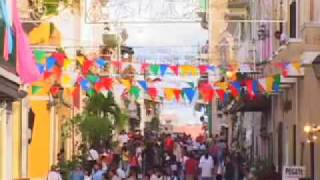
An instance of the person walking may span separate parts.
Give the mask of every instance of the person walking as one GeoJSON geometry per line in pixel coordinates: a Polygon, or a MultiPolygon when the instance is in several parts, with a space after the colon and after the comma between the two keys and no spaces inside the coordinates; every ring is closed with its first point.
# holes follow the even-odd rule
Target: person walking
{"type": "Polygon", "coordinates": [[[197,176],[198,172],[198,162],[195,158],[193,154],[191,153],[185,163],[185,170],[186,180],[195,180],[197,176]]]}
{"type": "Polygon", "coordinates": [[[225,163],[225,174],[224,176],[225,180],[233,180],[234,178],[234,166],[232,162],[231,161],[230,157],[228,156],[226,156],[226,159],[224,165],[225,163]]]}
{"type": "Polygon", "coordinates": [[[61,173],[60,175],[59,168],[57,166],[53,165],[51,168],[51,171],[49,172],[46,180],[62,180],[61,173]]]}
{"type": "Polygon", "coordinates": [[[210,153],[206,152],[205,155],[201,156],[199,163],[199,167],[201,170],[201,180],[213,180],[214,163],[214,162],[212,158],[209,154],[210,153]]]}

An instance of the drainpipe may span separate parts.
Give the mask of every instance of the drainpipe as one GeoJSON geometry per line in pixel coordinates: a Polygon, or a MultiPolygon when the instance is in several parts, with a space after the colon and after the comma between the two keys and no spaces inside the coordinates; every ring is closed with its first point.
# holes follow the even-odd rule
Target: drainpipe
{"type": "Polygon", "coordinates": [[[298,98],[299,94],[299,90],[298,92],[299,85],[299,81],[300,80],[296,79],[295,88],[296,89],[295,94],[296,101],[295,106],[295,117],[296,115],[294,127],[293,132],[294,130],[293,137],[293,165],[296,165],[296,149],[297,133],[297,127],[299,115],[299,96],[298,98]]]}

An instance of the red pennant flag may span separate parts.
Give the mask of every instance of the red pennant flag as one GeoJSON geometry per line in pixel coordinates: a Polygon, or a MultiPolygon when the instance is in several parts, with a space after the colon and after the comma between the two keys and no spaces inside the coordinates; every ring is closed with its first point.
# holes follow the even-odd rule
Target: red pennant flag
{"type": "Polygon", "coordinates": [[[206,65],[200,65],[199,68],[200,74],[202,75],[207,73],[208,71],[208,66],[206,65]]]}
{"type": "Polygon", "coordinates": [[[87,60],[86,60],[83,65],[82,70],[83,75],[85,75],[85,76],[89,73],[90,69],[93,65],[94,64],[93,61],[87,60]]]}
{"type": "Polygon", "coordinates": [[[52,95],[53,96],[59,95],[58,94],[60,91],[60,87],[56,86],[54,86],[50,88],[50,91],[52,95]]]}
{"type": "Polygon", "coordinates": [[[148,93],[153,100],[157,97],[157,93],[158,93],[156,88],[149,88],[148,91],[148,93]]]}
{"type": "Polygon", "coordinates": [[[111,91],[112,89],[113,82],[112,78],[108,78],[104,77],[105,78],[101,78],[101,83],[103,87],[107,90],[111,91]]]}
{"type": "Polygon", "coordinates": [[[255,94],[253,88],[253,80],[247,80],[245,83],[247,87],[248,95],[249,93],[250,98],[254,98],[255,94]]]}
{"type": "Polygon", "coordinates": [[[179,102],[181,95],[181,90],[179,89],[174,89],[173,91],[177,102],[179,102]]]}
{"type": "Polygon", "coordinates": [[[104,86],[103,82],[99,81],[101,82],[97,82],[94,87],[95,87],[96,92],[101,92],[99,91],[103,90],[104,86]]]}
{"type": "Polygon", "coordinates": [[[141,72],[143,73],[147,73],[149,69],[149,67],[150,65],[146,63],[143,63],[141,67],[141,72]]]}
{"type": "Polygon", "coordinates": [[[56,68],[55,66],[52,72],[55,76],[56,74],[57,79],[60,79],[62,72],[60,68],[56,66],[56,68]]]}
{"type": "Polygon", "coordinates": [[[73,98],[73,103],[74,107],[77,107],[75,108],[80,109],[80,97],[81,99],[80,95],[81,97],[80,93],[80,89],[79,85],[77,85],[74,90],[72,94],[73,98]]]}
{"type": "Polygon", "coordinates": [[[52,58],[53,57],[57,60],[57,64],[61,67],[63,67],[64,63],[65,58],[66,60],[66,55],[62,53],[61,53],[56,52],[52,54],[52,58]]]}
{"type": "Polygon", "coordinates": [[[221,89],[220,89],[216,90],[216,91],[221,101],[224,102],[225,95],[225,91],[221,89]]]}
{"type": "Polygon", "coordinates": [[[174,66],[170,66],[170,68],[174,73],[174,74],[178,76],[179,74],[179,66],[175,65],[174,66]]]}
{"type": "Polygon", "coordinates": [[[46,80],[50,78],[53,74],[54,73],[46,71],[45,73],[44,71],[44,77],[43,75],[44,79],[45,80],[46,80]]]}
{"type": "Polygon", "coordinates": [[[231,88],[231,93],[233,97],[238,97],[240,94],[237,88],[236,88],[232,86],[231,86],[230,90],[231,88]]]}
{"type": "Polygon", "coordinates": [[[214,96],[214,90],[213,90],[211,85],[208,83],[203,83],[205,84],[201,84],[199,87],[199,91],[205,102],[211,102],[214,96]]]}

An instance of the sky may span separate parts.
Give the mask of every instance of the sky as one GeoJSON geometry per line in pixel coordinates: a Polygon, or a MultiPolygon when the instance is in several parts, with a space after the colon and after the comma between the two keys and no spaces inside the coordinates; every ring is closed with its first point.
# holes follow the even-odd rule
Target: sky
{"type": "MultiPolygon", "coordinates": [[[[134,23],[124,24],[128,33],[128,37],[126,44],[129,46],[135,47],[135,57],[148,57],[148,60],[154,63],[167,63],[177,55],[179,59],[173,62],[177,63],[192,63],[190,59],[186,59],[185,56],[196,56],[197,51],[201,45],[204,45],[208,38],[208,31],[204,30],[199,23],[181,23],[179,20],[179,23],[134,23]]],[[[174,123],[177,125],[194,124],[198,124],[200,123],[199,119],[201,114],[195,112],[193,106],[193,105],[181,103],[163,103],[161,110],[161,116],[165,118],[171,117],[175,119],[174,123]]],[[[179,13],[183,11],[181,2],[191,2],[195,0],[188,0],[186,1],[178,1],[181,3],[175,8],[179,13]]],[[[151,2],[160,2],[158,1],[143,0],[149,3],[151,2]]],[[[166,20],[170,19],[168,16],[166,20]]],[[[158,4],[152,4],[155,6],[158,4]]],[[[156,19],[160,21],[162,19],[156,19]]]]}

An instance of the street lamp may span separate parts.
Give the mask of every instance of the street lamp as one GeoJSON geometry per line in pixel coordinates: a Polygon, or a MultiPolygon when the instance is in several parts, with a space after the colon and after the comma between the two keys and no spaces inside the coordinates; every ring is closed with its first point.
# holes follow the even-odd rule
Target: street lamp
{"type": "Polygon", "coordinates": [[[304,127],[304,131],[307,135],[307,142],[310,143],[310,158],[311,176],[311,180],[314,180],[315,174],[315,164],[314,157],[315,159],[314,148],[315,142],[318,138],[317,133],[320,132],[320,126],[318,125],[305,125],[304,127]]]}

